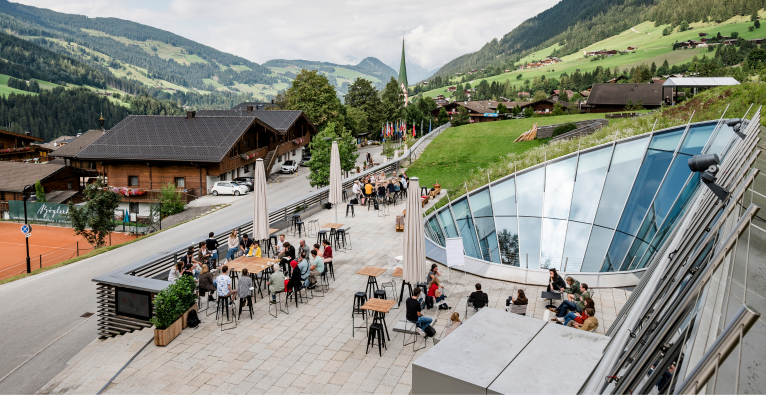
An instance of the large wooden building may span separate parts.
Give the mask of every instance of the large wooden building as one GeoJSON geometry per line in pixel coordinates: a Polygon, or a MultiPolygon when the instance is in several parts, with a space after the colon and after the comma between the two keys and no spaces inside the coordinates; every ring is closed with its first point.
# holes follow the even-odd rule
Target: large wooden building
{"type": "Polygon", "coordinates": [[[267,175],[280,158],[299,154],[299,150],[308,144],[316,128],[301,111],[256,111],[249,106],[244,110],[207,110],[196,113],[189,111],[186,116],[129,116],[96,139],[72,157],[62,156],[73,164],[93,168],[104,177],[110,187],[119,188],[130,211],[141,216],[148,215],[149,203],[155,201],[162,186],[171,183],[177,187],[187,201],[208,194],[216,181],[254,176],[254,163],[259,157],[265,160],[267,175]]]}
{"type": "Polygon", "coordinates": [[[14,133],[0,128],[0,161],[23,161],[46,162],[48,154],[52,149],[35,144],[44,141],[40,138],[34,137],[28,134],[22,134],[14,133]]]}
{"type": "Polygon", "coordinates": [[[8,210],[8,202],[12,200],[23,201],[23,192],[26,186],[28,198],[35,193],[35,183],[39,180],[46,194],[46,201],[50,203],[65,203],[71,200],[77,202],[82,198],[79,194],[82,190],[84,183],[84,179],[88,174],[81,170],[69,166],[46,163],[28,163],[5,161],[0,163],[0,211],[5,219],[5,214],[8,210]]]}
{"type": "Polygon", "coordinates": [[[647,109],[654,109],[661,106],[663,98],[661,85],[648,83],[646,84],[614,84],[607,83],[603,84],[594,84],[589,95],[585,106],[583,106],[587,111],[596,113],[624,111],[628,105],[640,105],[647,109]]]}

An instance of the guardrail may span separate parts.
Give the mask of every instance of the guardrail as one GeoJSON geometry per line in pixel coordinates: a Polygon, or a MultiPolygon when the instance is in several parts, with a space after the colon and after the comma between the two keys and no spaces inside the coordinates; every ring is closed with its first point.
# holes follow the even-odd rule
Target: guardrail
{"type": "MultiPolygon", "coordinates": [[[[149,305],[146,311],[153,312],[151,301],[154,295],[170,284],[165,280],[170,269],[191,245],[195,247],[206,238],[201,230],[200,237],[185,241],[166,250],[127,265],[93,279],[97,284],[97,294],[98,334],[99,338],[112,337],[151,326],[148,316],[143,319],[125,316],[117,309],[117,291],[125,292],[129,296],[136,296],[136,300],[148,300],[149,305]],[[145,295],[149,295],[148,299],[141,299],[145,295]]],[[[329,199],[329,187],[324,187],[314,192],[278,206],[269,211],[270,228],[282,229],[288,226],[293,214],[301,212],[306,215],[312,215],[322,209],[322,203],[329,199]]],[[[436,129],[416,142],[411,148],[409,155],[391,160],[370,169],[354,175],[343,180],[343,190],[350,188],[355,180],[365,176],[398,171],[402,163],[410,162],[418,157],[432,140],[451,125],[447,123],[436,129]]],[[[227,237],[233,229],[238,229],[240,234],[243,232],[252,233],[252,219],[249,218],[213,231],[220,245],[225,246],[227,237]]],[[[220,247],[219,258],[225,256],[225,247],[220,247]]],[[[131,308],[135,311],[141,309],[131,308]]]]}

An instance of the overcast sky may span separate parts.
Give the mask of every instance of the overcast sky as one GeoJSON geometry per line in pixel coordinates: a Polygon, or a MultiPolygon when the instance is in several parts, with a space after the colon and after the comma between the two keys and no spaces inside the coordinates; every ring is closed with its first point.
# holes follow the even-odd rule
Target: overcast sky
{"type": "Polygon", "coordinates": [[[559,0],[486,0],[481,2],[392,0],[384,1],[341,1],[337,0],[309,1],[279,0],[275,1],[243,0],[214,1],[204,0],[11,0],[29,5],[93,17],[113,17],[130,20],[172,32],[223,51],[238,55],[258,63],[273,59],[303,59],[353,65],[368,56],[376,57],[388,64],[399,64],[402,34],[405,38],[408,64],[415,63],[430,70],[466,53],[477,51],[488,41],[501,37],[525,20],[554,5],[559,0]]]}

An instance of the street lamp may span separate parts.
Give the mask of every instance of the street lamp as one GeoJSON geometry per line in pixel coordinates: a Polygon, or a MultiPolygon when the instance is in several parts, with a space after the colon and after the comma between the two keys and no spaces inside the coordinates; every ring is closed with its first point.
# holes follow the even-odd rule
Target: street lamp
{"type": "MultiPolygon", "coordinates": [[[[26,185],[22,190],[23,199],[24,203],[24,217],[25,225],[28,225],[27,210],[27,194],[26,192],[28,188],[32,187],[32,185],[26,185]]],[[[31,273],[31,264],[29,252],[29,248],[28,239],[25,234],[26,252],[26,263],[27,273],[31,273]]]]}

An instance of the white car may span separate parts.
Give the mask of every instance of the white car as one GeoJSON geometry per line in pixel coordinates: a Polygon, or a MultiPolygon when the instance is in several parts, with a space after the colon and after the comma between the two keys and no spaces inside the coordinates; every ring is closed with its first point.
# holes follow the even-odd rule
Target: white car
{"type": "Polygon", "coordinates": [[[211,190],[211,192],[214,196],[227,194],[232,194],[236,196],[247,193],[249,189],[247,186],[239,184],[235,182],[225,181],[216,182],[211,190]]]}
{"type": "Polygon", "coordinates": [[[292,173],[297,172],[298,168],[298,164],[296,161],[290,160],[286,160],[281,166],[281,172],[284,173],[292,173]]]}

